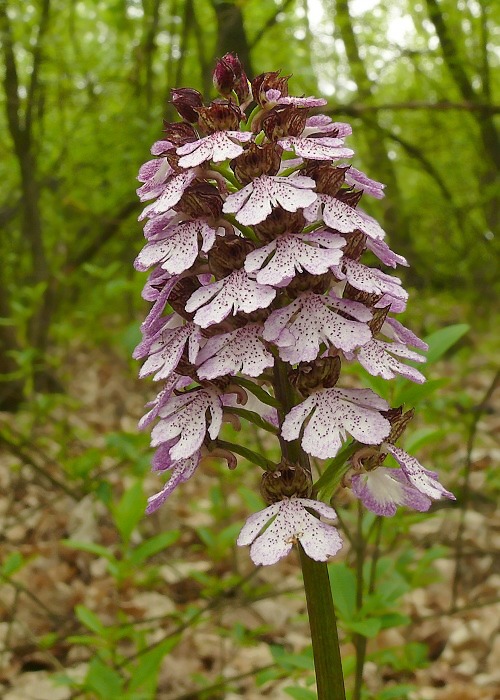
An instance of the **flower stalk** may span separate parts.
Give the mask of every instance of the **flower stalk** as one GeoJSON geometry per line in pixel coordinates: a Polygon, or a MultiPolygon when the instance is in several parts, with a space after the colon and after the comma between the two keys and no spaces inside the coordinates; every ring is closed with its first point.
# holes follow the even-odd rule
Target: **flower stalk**
{"type": "Polygon", "coordinates": [[[327,566],[325,562],[318,562],[311,559],[299,545],[300,559],[306,597],[314,660],[318,700],[345,700],[345,689],[336,619],[327,566]]]}

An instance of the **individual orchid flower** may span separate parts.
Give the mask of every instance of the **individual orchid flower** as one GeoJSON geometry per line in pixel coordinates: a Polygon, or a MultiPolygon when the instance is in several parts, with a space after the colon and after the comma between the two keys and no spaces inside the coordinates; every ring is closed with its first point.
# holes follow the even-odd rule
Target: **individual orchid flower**
{"type": "Polygon", "coordinates": [[[336,528],[323,522],[309,513],[306,509],[310,509],[330,520],[336,519],[336,512],[324,503],[306,498],[297,498],[291,497],[272,504],[263,510],[250,516],[243,527],[237,539],[238,546],[251,545],[250,556],[256,565],[268,565],[276,563],[290,552],[294,544],[300,543],[309,557],[317,561],[325,561],[336,554],[342,547],[342,540],[336,528]],[[259,537],[260,532],[271,519],[274,520],[259,537]]]}
{"type": "Polygon", "coordinates": [[[388,409],[388,404],[371,390],[326,388],[313,394],[292,409],[287,415],[283,423],[281,433],[285,440],[289,441],[299,439],[304,422],[308,419],[301,440],[302,448],[310,455],[324,459],[335,456],[349,433],[362,444],[379,445],[390,433],[390,423],[380,412],[388,409]]]}
{"type": "Polygon", "coordinates": [[[236,220],[240,223],[246,225],[255,225],[265,220],[271,213],[273,207],[280,205],[287,211],[293,212],[310,205],[316,200],[317,196],[313,189],[315,182],[310,177],[292,175],[288,177],[262,175],[238,191],[228,196],[224,204],[223,211],[227,213],[235,213],[236,220]]]}
{"type": "Polygon", "coordinates": [[[196,311],[194,318],[195,322],[204,328],[222,321],[232,312],[243,311],[249,313],[258,309],[267,308],[276,295],[276,291],[271,287],[260,284],[248,276],[244,270],[237,270],[224,279],[207,285],[195,291],[186,303],[186,311],[191,312],[196,311]]]}

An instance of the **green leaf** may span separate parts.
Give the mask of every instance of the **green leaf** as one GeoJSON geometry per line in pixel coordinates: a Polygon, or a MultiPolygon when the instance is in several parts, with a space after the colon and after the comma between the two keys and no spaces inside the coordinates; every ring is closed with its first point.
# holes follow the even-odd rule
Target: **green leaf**
{"type": "Polygon", "coordinates": [[[180,538],[180,530],[171,530],[159,534],[147,540],[132,550],[128,558],[130,564],[135,565],[142,564],[145,560],[172,545],[180,538]]]}
{"type": "Polygon", "coordinates": [[[127,669],[131,674],[131,679],[127,688],[128,691],[134,691],[146,685],[149,693],[154,694],[156,689],[158,672],[162,659],[179,643],[179,637],[170,637],[152,649],[141,656],[138,663],[133,667],[128,666],[127,669]]]}
{"type": "Polygon", "coordinates": [[[124,681],[118,672],[106,665],[98,658],[94,657],[90,664],[85,681],[85,687],[97,693],[102,700],[122,700],[123,696],[122,690],[124,681]]]}
{"type": "Polygon", "coordinates": [[[9,577],[21,569],[26,562],[21,553],[16,551],[9,554],[3,563],[0,571],[4,577],[9,577]]]}
{"type": "Polygon", "coordinates": [[[414,406],[421,402],[429,396],[436,392],[439,388],[448,384],[449,381],[446,377],[441,379],[429,380],[423,384],[415,384],[405,379],[397,380],[395,387],[393,398],[393,404],[399,405],[404,404],[414,406]]]}
{"type": "Polygon", "coordinates": [[[128,545],[132,533],[144,515],[147,499],[143,492],[141,483],[138,481],[129,488],[123,495],[119,502],[111,508],[115,524],[124,543],[128,545]]]}
{"type": "Polygon", "coordinates": [[[237,384],[251,392],[253,394],[263,403],[276,408],[280,407],[280,402],[272,396],[259,385],[243,377],[235,377],[231,380],[237,384]]]}
{"type": "Polygon", "coordinates": [[[283,690],[289,695],[296,700],[316,700],[318,695],[310,690],[302,688],[296,687],[288,687],[283,690]]]}
{"type": "Polygon", "coordinates": [[[93,632],[99,635],[103,635],[105,631],[105,627],[99,618],[96,614],[86,607],[82,605],[78,605],[75,609],[76,616],[81,623],[93,632]]]}
{"type": "Polygon", "coordinates": [[[216,442],[217,447],[228,450],[243,457],[253,464],[255,464],[265,470],[274,471],[279,466],[265,457],[242,445],[218,439],[216,442]]]}
{"type": "Polygon", "coordinates": [[[358,621],[345,621],[346,627],[356,633],[368,638],[372,638],[377,635],[382,627],[382,621],[378,618],[372,618],[358,621]]]}
{"type": "Polygon", "coordinates": [[[405,450],[409,452],[418,451],[424,446],[441,439],[450,432],[445,429],[437,429],[434,427],[424,427],[413,432],[405,441],[405,450]]]}
{"type": "Polygon", "coordinates": [[[345,622],[354,620],[356,613],[356,578],[354,572],[347,567],[345,563],[333,563],[328,565],[332,593],[335,605],[340,615],[345,622]]]}
{"type": "Polygon", "coordinates": [[[348,459],[354,454],[359,447],[359,443],[355,442],[350,442],[343,447],[338,454],[328,465],[314,486],[320,500],[328,502],[338,487],[344,475],[349,469],[348,459]]]}
{"type": "Polygon", "coordinates": [[[62,544],[67,547],[81,551],[91,553],[108,560],[116,560],[113,554],[105,547],[96,543],[69,539],[62,540],[62,544]]]}
{"type": "Polygon", "coordinates": [[[435,332],[426,338],[429,348],[427,352],[427,362],[430,364],[435,362],[439,359],[470,330],[470,326],[466,324],[458,324],[446,327],[435,332]]]}

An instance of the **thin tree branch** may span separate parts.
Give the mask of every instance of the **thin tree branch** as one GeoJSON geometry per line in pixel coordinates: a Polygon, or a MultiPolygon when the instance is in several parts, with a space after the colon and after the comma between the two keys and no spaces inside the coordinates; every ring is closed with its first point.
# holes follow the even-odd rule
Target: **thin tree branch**
{"type": "Polygon", "coordinates": [[[39,85],[40,66],[42,61],[43,53],[43,39],[48,27],[48,23],[50,7],[50,0],[43,0],[37,34],[35,45],[33,51],[33,60],[31,76],[29,85],[26,105],[25,128],[26,133],[30,138],[31,134],[33,113],[37,90],[39,85]]]}
{"type": "Polygon", "coordinates": [[[479,112],[493,115],[500,114],[500,105],[496,105],[475,101],[454,102],[445,100],[437,102],[415,101],[389,103],[377,105],[360,103],[354,103],[343,105],[339,105],[328,111],[329,114],[336,114],[340,113],[352,116],[361,116],[368,113],[376,113],[384,111],[417,111],[421,110],[426,111],[456,111],[479,112]]]}

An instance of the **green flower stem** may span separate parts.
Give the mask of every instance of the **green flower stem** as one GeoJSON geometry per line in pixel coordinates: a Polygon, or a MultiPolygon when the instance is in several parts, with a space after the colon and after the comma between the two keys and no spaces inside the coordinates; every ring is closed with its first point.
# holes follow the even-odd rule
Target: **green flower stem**
{"type": "MultiPolygon", "coordinates": [[[[346,700],[335,612],[326,562],[318,562],[309,558],[299,543],[299,549],[311,634],[317,686],[317,700],[346,700]]],[[[294,391],[288,380],[288,371],[286,365],[276,358],[274,368],[275,389],[276,397],[281,401],[280,422],[294,404],[294,391]]],[[[287,442],[282,439],[281,444],[284,458],[293,463],[297,463],[310,472],[310,466],[308,457],[301,447],[299,441],[287,442]]]]}
{"type": "Polygon", "coordinates": [[[334,608],[327,566],[326,562],[318,562],[311,559],[306,555],[301,545],[299,545],[300,556],[312,641],[317,687],[317,694],[318,700],[345,700],[345,691],[338,635],[334,608]]]}

